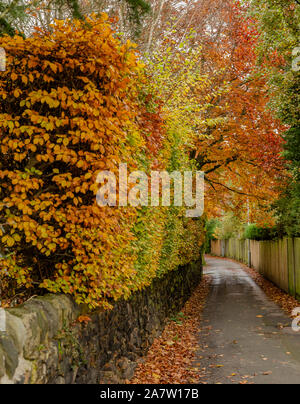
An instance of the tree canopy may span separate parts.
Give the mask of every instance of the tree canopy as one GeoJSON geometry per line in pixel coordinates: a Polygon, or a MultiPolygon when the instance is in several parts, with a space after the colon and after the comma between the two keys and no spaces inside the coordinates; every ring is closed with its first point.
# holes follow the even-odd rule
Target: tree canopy
{"type": "Polygon", "coordinates": [[[27,34],[32,33],[34,26],[41,26],[44,28],[48,27],[56,19],[64,19],[70,17],[76,19],[83,19],[85,15],[91,14],[93,12],[100,13],[104,11],[111,10],[116,13],[120,10],[124,8],[126,15],[124,16],[128,21],[132,28],[132,32],[138,33],[143,18],[151,9],[149,3],[144,0],[115,0],[111,1],[101,0],[95,0],[88,2],[80,0],[47,0],[41,1],[35,0],[31,1],[23,0],[10,0],[0,2],[0,33],[5,34],[14,35],[16,29],[27,34]]]}
{"type": "Polygon", "coordinates": [[[294,68],[294,60],[299,54],[298,50],[300,46],[299,38],[300,22],[300,2],[295,0],[253,0],[252,5],[252,13],[258,24],[258,29],[261,34],[258,49],[260,53],[260,60],[264,67],[266,76],[269,82],[270,107],[283,123],[287,124],[290,128],[283,137],[285,142],[283,157],[290,172],[291,176],[286,186],[281,186],[280,192],[281,196],[275,204],[278,217],[281,234],[300,235],[300,196],[299,173],[300,167],[299,163],[300,147],[300,72],[294,68]]]}

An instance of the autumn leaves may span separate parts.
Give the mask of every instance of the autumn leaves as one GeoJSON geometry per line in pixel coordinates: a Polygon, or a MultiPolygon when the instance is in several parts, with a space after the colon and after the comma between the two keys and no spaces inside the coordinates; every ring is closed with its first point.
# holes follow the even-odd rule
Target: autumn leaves
{"type": "Polygon", "coordinates": [[[0,75],[0,179],[0,248],[2,257],[0,261],[0,277],[7,299],[12,298],[17,293],[35,293],[39,288],[72,295],[78,303],[85,303],[92,307],[109,308],[115,300],[129,297],[133,291],[151,283],[153,278],[182,264],[198,259],[203,230],[203,222],[185,218],[183,208],[127,208],[98,207],[96,203],[97,174],[106,169],[116,174],[120,163],[127,162],[129,170],[167,169],[174,163],[174,169],[188,168],[186,153],[178,134],[167,134],[163,117],[154,91],[148,91],[148,80],[130,42],[122,44],[115,38],[106,14],[98,19],[89,19],[87,24],[80,22],[57,22],[51,33],[38,32],[27,40],[19,36],[1,38],[0,44],[7,52],[7,70],[0,75]],[[189,243],[188,249],[183,247],[187,239],[189,243]],[[175,152],[176,162],[172,163],[175,152]]]}
{"type": "Polygon", "coordinates": [[[99,187],[96,181],[98,173],[107,170],[117,176],[120,164],[126,163],[129,172],[142,171],[149,175],[153,171],[204,171],[206,182],[206,213],[215,215],[228,208],[241,216],[249,213],[265,222],[268,217],[265,211],[277,194],[276,188],[281,180],[283,164],[279,154],[282,148],[281,125],[266,111],[267,91],[265,79],[257,74],[255,49],[257,34],[251,21],[243,16],[242,9],[229,2],[205,2],[206,8],[191,9],[178,23],[176,30],[163,26],[157,44],[142,64],[130,41],[121,43],[114,34],[107,16],[92,17],[86,21],[58,21],[47,34],[38,28],[36,34],[26,39],[20,36],[1,38],[0,43],[7,53],[7,70],[0,75],[0,179],[0,250],[4,258],[0,262],[0,269],[9,269],[3,279],[12,295],[25,287],[32,291],[40,286],[52,292],[61,292],[73,295],[78,303],[86,303],[92,306],[110,307],[114,301],[148,285],[155,277],[198,258],[203,236],[203,223],[185,217],[185,207],[125,207],[121,209],[96,206],[96,195],[99,187]],[[212,24],[219,27],[215,42],[204,27],[212,24]],[[191,29],[190,16],[194,25],[191,29]]]}

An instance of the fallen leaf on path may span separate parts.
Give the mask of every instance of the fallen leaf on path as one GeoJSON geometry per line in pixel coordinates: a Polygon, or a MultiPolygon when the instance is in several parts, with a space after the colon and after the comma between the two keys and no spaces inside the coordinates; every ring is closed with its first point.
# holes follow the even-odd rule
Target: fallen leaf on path
{"type": "Polygon", "coordinates": [[[261,288],[265,292],[267,296],[277,304],[292,318],[292,313],[294,309],[299,307],[299,301],[285,292],[280,289],[271,282],[265,278],[254,269],[250,268],[243,264],[241,264],[244,269],[261,288]]]}
{"type": "Polygon", "coordinates": [[[166,344],[170,346],[175,344],[175,342],[173,341],[167,341],[166,344]]]}

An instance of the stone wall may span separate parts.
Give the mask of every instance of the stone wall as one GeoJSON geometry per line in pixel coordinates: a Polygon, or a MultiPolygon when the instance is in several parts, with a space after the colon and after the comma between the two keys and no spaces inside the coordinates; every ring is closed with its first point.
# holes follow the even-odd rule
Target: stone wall
{"type": "Polygon", "coordinates": [[[271,281],[280,288],[300,300],[300,238],[284,238],[279,240],[269,241],[241,240],[236,239],[222,240],[218,240],[212,241],[212,254],[225,257],[231,258],[247,264],[255,269],[262,275],[271,281]]]}
{"type": "Polygon", "coordinates": [[[2,320],[5,316],[5,330],[0,331],[0,384],[13,383],[27,384],[32,383],[50,384],[93,383],[120,383],[132,377],[138,361],[147,351],[156,336],[160,334],[168,317],[179,311],[201,279],[202,271],[202,263],[194,263],[174,271],[155,281],[152,285],[140,292],[134,294],[130,300],[117,302],[113,310],[89,314],[91,321],[80,323],[76,319],[87,312],[81,307],[77,307],[67,296],[48,295],[44,297],[34,298],[20,307],[1,311],[2,320]]]}

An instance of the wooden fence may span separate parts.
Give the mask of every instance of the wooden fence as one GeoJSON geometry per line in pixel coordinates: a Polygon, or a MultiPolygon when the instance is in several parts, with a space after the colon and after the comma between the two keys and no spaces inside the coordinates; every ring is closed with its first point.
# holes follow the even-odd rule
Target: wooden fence
{"type": "Polygon", "coordinates": [[[276,241],[265,241],[243,240],[233,239],[212,241],[212,254],[215,255],[231,258],[244,263],[252,267],[268,279],[287,292],[300,299],[300,238],[286,238],[276,241]]]}

